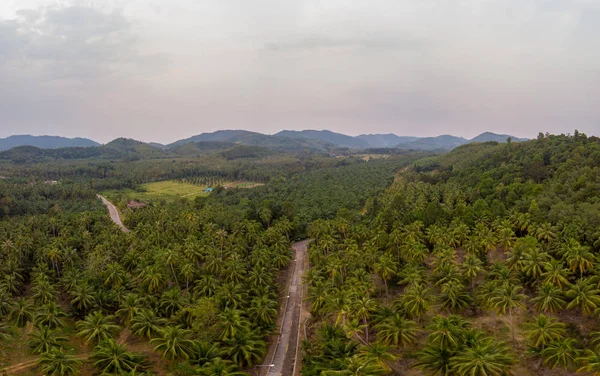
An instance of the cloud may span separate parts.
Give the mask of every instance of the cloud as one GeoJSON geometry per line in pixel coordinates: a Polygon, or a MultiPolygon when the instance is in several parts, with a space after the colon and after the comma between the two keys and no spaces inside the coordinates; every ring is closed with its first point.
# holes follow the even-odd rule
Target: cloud
{"type": "Polygon", "coordinates": [[[400,36],[380,37],[344,38],[337,38],[319,35],[314,35],[288,41],[270,42],[265,45],[266,49],[274,51],[293,50],[330,49],[344,48],[347,49],[363,49],[386,50],[419,50],[428,46],[430,44],[423,40],[404,38],[400,36]]]}
{"type": "Polygon", "coordinates": [[[164,62],[164,57],[159,54],[147,55],[142,54],[137,50],[138,37],[133,31],[129,21],[118,11],[104,12],[95,8],[74,5],[64,7],[56,6],[44,7],[34,10],[21,10],[17,12],[17,18],[13,20],[0,20],[0,54],[3,58],[3,63],[0,67],[0,77],[14,76],[16,66],[20,67],[17,73],[19,77],[45,81],[60,80],[68,80],[76,82],[105,79],[109,76],[123,74],[142,69],[155,68],[164,62]]]}

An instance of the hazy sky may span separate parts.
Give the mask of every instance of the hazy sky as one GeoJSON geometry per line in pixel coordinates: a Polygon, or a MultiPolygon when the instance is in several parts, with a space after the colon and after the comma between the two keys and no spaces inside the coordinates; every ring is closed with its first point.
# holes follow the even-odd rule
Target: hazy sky
{"type": "Polygon", "coordinates": [[[94,1],[0,0],[0,137],[23,133],[90,137],[103,143],[120,136],[165,143],[207,131],[227,128],[246,129],[270,133],[285,129],[329,129],[348,134],[392,132],[401,135],[431,136],[446,133],[470,137],[487,130],[532,137],[540,131],[566,134],[576,129],[589,134],[600,135],[600,0],[191,0],[98,0],[94,1]]]}

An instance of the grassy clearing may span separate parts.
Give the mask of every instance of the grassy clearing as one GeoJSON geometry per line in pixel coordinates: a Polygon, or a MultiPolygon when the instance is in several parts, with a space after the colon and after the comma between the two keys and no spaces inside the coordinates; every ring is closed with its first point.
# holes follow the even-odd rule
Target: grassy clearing
{"type": "MultiPolygon", "coordinates": [[[[159,181],[140,185],[139,189],[135,190],[128,189],[120,190],[107,190],[101,193],[106,198],[114,202],[123,202],[131,200],[145,201],[162,200],[171,202],[181,198],[192,199],[202,196],[206,196],[210,193],[203,191],[210,186],[186,183],[175,181],[159,181]]],[[[243,181],[229,181],[222,183],[223,187],[228,188],[251,188],[262,185],[262,183],[243,181]]]]}

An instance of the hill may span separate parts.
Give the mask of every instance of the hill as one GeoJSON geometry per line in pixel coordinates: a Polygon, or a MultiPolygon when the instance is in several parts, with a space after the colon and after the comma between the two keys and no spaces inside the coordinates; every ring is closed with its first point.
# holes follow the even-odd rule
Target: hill
{"type": "Polygon", "coordinates": [[[134,160],[141,159],[162,158],[166,156],[166,153],[161,149],[140,141],[124,138],[118,138],[98,148],[109,153],[114,153],[116,157],[130,159],[134,160]]]}
{"type": "Polygon", "coordinates": [[[442,135],[435,137],[431,137],[419,138],[415,140],[398,144],[396,147],[402,149],[424,150],[431,151],[438,150],[442,151],[451,150],[470,141],[467,140],[467,139],[450,135],[442,135]]]}
{"type": "Polygon", "coordinates": [[[277,133],[274,136],[291,138],[296,139],[314,139],[333,144],[340,147],[359,148],[365,148],[370,146],[367,141],[354,137],[326,130],[303,130],[301,131],[285,130],[277,133]]]}
{"type": "Polygon", "coordinates": [[[295,152],[305,151],[320,152],[325,152],[336,145],[315,139],[293,138],[275,135],[269,135],[243,130],[222,130],[209,133],[204,133],[185,139],[177,141],[166,146],[171,150],[182,145],[193,143],[215,142],[241,144],[264,147],[280,151],[295,152]]]}
{"type": "Polygon", "coordinates": [[[529,140],[525,138],[520,138],[513,136],[505,134],[497,134],[490,132],[485,132],[481,134],[470,140],[470,142],[488,142],[493,141],[502,143],[507,141],[510,136],[512,142],[521,142],[529,140]]]}
{"type": "Polygon", "coordinates": [[[90,139],[82,138],[69,138],[57,136],[43,136],[21,135],[15,135],[4,138],[0,138],[0,151],[8,150],[14,147],[23,146],[34,146],[43,149],[52,149],[70,147],[88,147],[97,146],[100,144],[90,139]]]}
{"type": "Polygon", "coordinates": [[[394,134],[391,133],[387,134],[363,134],[356,137],[358,139],[365,141],[372,148],[387,148],[394,147],[399,144],[416,140],[419,137],[403,136],[398,136],[394,134]]]}

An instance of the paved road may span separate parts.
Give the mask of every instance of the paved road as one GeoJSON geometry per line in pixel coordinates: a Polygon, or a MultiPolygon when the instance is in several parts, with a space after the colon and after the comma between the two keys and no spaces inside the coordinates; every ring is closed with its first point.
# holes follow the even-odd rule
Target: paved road
{"type": "Polygon", "coordinates": [[[291,245],[295,256],[293,273],[290,279],[289,292],[289,296],[286,300],[286,304],[279,335],[277,342],[272,345],[276,349],[269,351],[272,356],[265,360],[262,366],[263,369],[267,369],[265,376],[292,375],[295,368],[295,362],[300,360],[296,359],[302,302],[302,277],[305,271],[305,261],[307,250],[308,240],[291,245]]]}
{"type": "Polygon", "coordinates": [[[124,232],[129,232],[129,228],[128,230],[123,224],[119,215],[118,211],[114,205],[109,201],[105,198],[103,196],[97,195],[97,197],[101,199],[104,205],[109,209],[109,213],[112,221],[118,225],[122,230],[124,232]]]}

